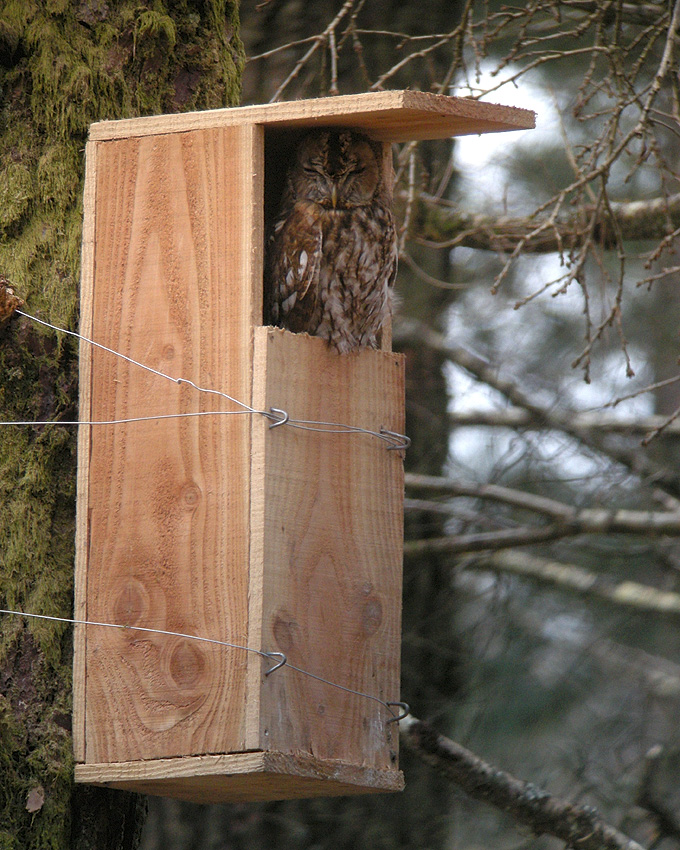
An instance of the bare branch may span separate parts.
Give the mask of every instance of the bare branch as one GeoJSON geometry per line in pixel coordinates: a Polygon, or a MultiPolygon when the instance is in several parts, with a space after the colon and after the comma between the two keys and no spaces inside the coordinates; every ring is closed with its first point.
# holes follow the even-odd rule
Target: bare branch
{"type": "Polygon", "coordinates": [[[545,426],[567,433],[584,445],[622,464],[642,480],[676,497],[680,495],[680,477],[669,467],[660,467],[647,458],[642,451],[632,451],[608,444],[597,434],[589,430],[579,428],[574,421],[574,412],[554,409],[531,398],[513,381],[500,377],[497,371],[481,357],[461,347],[448,344],[444,336],[423,324],[414,320],[400,322],[395,328],[394,341],[403,344],[408,343],[427,346],[463,368],[477,379],[499,391],[514,405],[526,409],[536,422],[543,422],[545,426]]]}
{"type": "MultiPolygon", "coordinates": [[[[460,42],[465,35],[467,28],[468,17],[472,11],[473,0],[468,0],[460,14],[460,23],[454,30],[421,50],[410,54],[399,61],[379,77],[377,81],[371,86],[372,91],[383,89],[388,80],[413,61],[424,58],[441,47],[449,46],[453,42],[460,42]]],[[[440,92],[444,88],[440,86],[440,92]]],[[[460,52],[460,46],[457,51],[460,52]]]]}
{"type": "Polygon", "coordinates": [[[461,554],[474,552],[491,551],[549,542],[579,533],[566,525],[552,525],[541,527],[525,527],[473,534],[411,540],[404,542],[404,555],[417,557],[429,553],[461,554]]]}
{"type": "Polygon", "coordinates": [[[329,48],[331,71],[331,76],[329,88],[329,95],[338,95],[340,92],[338,86],[337,52],[335,30],[333,27],[329,32],[329,48]]]}
{"type": "MultiPolygon", "coordinates": [[[[636,417],[626,417],[611,415],[604,412],[575,413],[572,418],[574,426],[580,430],[635,436],[642,436],[661,428],[667,420],[666,416],[655,415],[636,417]]],[[[472,410],[449,413],[449,422],[456,427],[475,426],[500,427],[531,430],[545,429],[545,423],[534,418],[529,411],[515,407],[496,410],[472,410]]],[[[668,424],[660,434],[669,437],[680,437],[680,420],[668,424]]]]}
{"type": "Polygon", "coordinates": [[[547,834],[557,837],[571,847],[577,847],[581,850],[642,850],[642,846],[601,819],[594,809],[569,803],[488,763],[456,742],[440,734],[427,724],[408,714],[400,723],[400,736],[404,744],[424,761],[462,789],[471,797],[508,813],[518,821],[528,826],[538,835],[547,834]]]}
{"type": "Polygon", "coordinates": [[[456,496],[463,496],[501,502],[519,508],[528,510],[548,516],[558,521],[571,522],[578,513],[575,509],[559,501],[525,492],[492,484],[485,484],[465,483],[449,478],[411,473],[405,473],[405,486],[412,489],[434,491],[440,493],[444,492],[456,496]]]}
{"type": "Polygon", "coordinates": [[[426,325],[415,320],[403,320],[395,329],[394,339],[403,343],[408,342],[426,346],[442,355],[463,368],[479,380],[495,388],[514,404],[527,410],[537,418],[546,421],[547,411],[540,405],[536,403],[513,382],[500,377],[495,369],[484,359],[461,347],[448,344],[444,336],[426,325]]]}
{"type": "Polygon", "coordinates": [[[592,237],[601,248],[608,249],[617,246],[617,232],[623,241],[656,241],[664,239],[676,228],[680,228],[680,193],[666,198],[656,198],[642,201],[612,202],[607,209],[598,209],[595,204],[581,206],[576,214],[551,221],[549,228],[537,229],[533,218],[522,218],[464,213],[420,195],[420,210],[412,214],[422,222],[418,231],[420,241],[440,247],[462,246],[476,249],[508,252],[514,250],[521,241],[523,253],[559,253],[579,247],[588,236],[582,227],[583,216],[591,220],[596,212],[593,228],[592,237]]]}
{"type": "Polygon", "coordinates": [[[247,57],[247,62],[249,63],[268,58],[277,54],[308,43],[317,41],[319,36],[311,36],[295,41],[287,42],[287,43],[271,49],[259,54],[247,57]]]}
{"type": "MultiPolygon", "coordinates": [[[[658,22],[661,17],[665,18],[668,14],[664,4],[651,2],[647,3],[642,2],[638,3],[622,3],[620,7],[621,21],[634,24],[653,24],[658,22]]],[[[596,12],[602,9],[602,0],[562,0],[564,6],[590,13],[596,12]]]]}
{"type": "MultiPolygon", "coordinates": [[[[460,482],[450,478],[406,473],[405,484],[409,489],[426,490],[463,497],[494,501],[549,517],[556,525],[545,528],[529,528],[498,531],[482,535],[465,535],[460,537],[444,538],[454,540],[457,551],[465,551],[461,548],[466,540],[472,540],[475,550],[480,549],[477,542],[482,536],[491,543],[512,538],[511,531],[513,535],[550,534],[550,538],[580,534],[631,534],[680,536],[680,511],[655,511],[620,509],[586,508],[579,509],[553,499],[493,484],[481,484],[460,482]]],[[[433,545],[434,541],[424,540],[416,542],[433,545]]],[[[451,551],[444,542],[438,543],[447,551],[451,551]]],[[[452,514],[455,510],[450,504],[449,510],[452,514]]],[[[500,548],[492,544],[491,548],[500,548]]]]}
{"type": "MultiPolygon", "coordinates": [[[[356,0],[346,0],[337,14],[329,24],[324,31],[314,38],[313,43],[297,63],[272,96],[270,100],[271,103],[278,101],[281,96],[290,83],[296,78],[304,67],[321,46],[330,43],[330,39],[336,28],[355,4],[356,0]]],[[[334,43],[331,49],[334,50],[334,43]]]]}
{"type": "Polygon", "coordinates": [[[504,551],[480,557],[466,564],[466,569],[478,569],[511,574],[564,590],[642,612],[680,617],[680,594],[631,581],[615,582],[583,568],[533,556],[527,553],[504,551]]]}
{"type": "Polygon", "coordinates": [[[660,837],[668,837],[680,842],[680,821],[676,813],[666,799],[664,776],[664,764],[667,759],[671,762],[671,767],[666,769],[666,773],[672,771],[672,754],[666,752],[664,747],[657,745],[649,750],[646,756],[646,765],[637,802],[639,806],[647,810],[656,820],[660,837]]]}

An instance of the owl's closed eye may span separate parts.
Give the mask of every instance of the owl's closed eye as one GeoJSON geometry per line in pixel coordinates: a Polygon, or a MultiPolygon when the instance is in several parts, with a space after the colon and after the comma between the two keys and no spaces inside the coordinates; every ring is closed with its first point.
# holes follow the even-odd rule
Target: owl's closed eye
{"type": "Polygon", "coordinates": [[[341,353],[367,347],[377,347],[380,329],[390,312],[390,293],[396,272],[397,255],[395,227],[391,207],[391,187],[386,185],[383,175],[381,147],[362,134],[346,130],[338,131],[324,130],[305,135],[297,147],[294,160],[287,173],[285,189],[269,242],[266,263],[266,283],[271,322],[294,332],[305,332],[325,338],[329,345],[341,353]]]}

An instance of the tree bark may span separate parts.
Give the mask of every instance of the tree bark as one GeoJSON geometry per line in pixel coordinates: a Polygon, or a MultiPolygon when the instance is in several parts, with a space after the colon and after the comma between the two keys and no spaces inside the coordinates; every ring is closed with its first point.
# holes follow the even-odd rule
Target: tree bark
{"type": "MultiPolygon", "coordinates": [[[[232,0],[178,4],[155,2],[152,9],[131,0],[108,4],[93,0],[62,4],[0,2],[0,93],[3,115],[0,131],[0,277],[26,304],[26,311],[69,329],[77,327],[84,143],[90,122],[97,120],[238,104],[243,61],[237,3],[232,0]]],[[[88,848],[130,850],[138,844],[143,804],[131,794],[73,787],[70,729],[71,633],[63,624],[5,617],[0,642],[0,796],[3,800],[0,845],[9,848],[88,848]]],[[[76,461],[74,428],[5,427],[0,434],[0,600],[6,608],[63,617],[71,616],[76,461]]],[[[0,325],[0,417],[6,420],[77,419],[77,345],[14,313],[0,325]]]]}

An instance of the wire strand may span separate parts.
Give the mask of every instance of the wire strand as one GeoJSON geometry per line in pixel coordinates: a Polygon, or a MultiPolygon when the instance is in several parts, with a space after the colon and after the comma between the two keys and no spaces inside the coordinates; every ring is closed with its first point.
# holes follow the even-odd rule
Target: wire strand
{"type": "Polygon", "coordinates": [[[252,653],[270,661],[276,660],[275,664],[265,672],[266,676],[284,667],[329,686],[347,693],[376,702],[388,710],[392,716],[388,723],[396,721],[400,718],[392,710],[392,705],[405,706],[403,702],[388,702],[374,695],[359,691],[334,682],[290,663],[285,653],[274,651],[270,652],[227,641],[186,633],[143,626],[131,625],[39,614],[10,609],[0,609],[0,615],[10,615],[75,625],[100,627],[131,631],[136,631],[193,640],[252,653]]]}
{"type": "Polygon", "coordinates": [[[77,332],[60,327],[38,318],[21,310],[16,310],[17,313],[48,328],[74,337],[124,360],[129,363],[149,372],[179,385],[186,384],[200,392],[220,396],[252,413],[261,413],[245,403],[219,390],[199,386],[189,379],[174,377],[143,363],[82,335],[77,332]]]}
{"type": "Polygon", "coordinates": [[[125,424],[137,422],[194,416],[246,413],[262,415],[272,421],[272,427],[285,424],[301,430],[341,434],[364,434],[374,437],[387,444],[388,450],[407,449],[412,441],[406,436],[382,427],[380,431],[334,422],[295,419],[290,417],[285,411],[273,408],[269,411],[259,410],[222,391],[207,387],[203,387],[188,379],[174,377],[76,332],[53,324],[21,310],[15,312],[34,322],[56,331],[73,337],[122,359],[127,362],[142,369],[179,385],[186,384],[201,393],[212,394],[225,399],[242,408],[238,411],[206,411],[155,415],[109,420],[75,421],[71,420],[23,421],[0,421],[0,426],[37,426],[58,425],[71,426],[84,425],[88,426],[125,424]]]}
{"type": "MultiPolygon", "coordinates": [[[[66,334],[122,359],[135,366],[179,385],[186,384],[199,392],[220,396],[243,409],[235,411],[205,411],[154,415],[108,420],[53,420],[31,421],[26,420],[0,421],[0,426],[42,426],[53,425],[76,426],[114,425],[148,421],[214,415],[259,414],[271,420],[270,429],[285,424],[300,430],[336,434],[351,434],[360,433],[375,437],[388,444],[388,449],[405,449],[410,443],[410,438],[381,427],[380,431],[335,422],[291,419],[286,411],[276,408],[266,411],[258,410],[222,391],[200,386],[188,379],[176,378],[73,331],[60,327],[20,310],[15,311],[28,319],[58,332],[66,334]]],[[[284,666],[302,675],[349,694],[377,702],[392,715],[388,723],[398,721],[408,708],[406,703],[385,701],[379,697],[344,686],[290,663],[284,653],[264,651],[226,641],[185,633],[155,628],[38,614],[9,609],[0,609],[0,614],[19,616],[69,624],[139,631],[203,642],[256,654],[265,659],[276,662],[264,675],[268,675],[284,666]],[[402,712],[397,716],[391,706],[401,706],[402,712]]]]}
{"type": "MultiPolygon", "coordinates": [[[[26,420],[0,421],[0,426],[47,426],[51,425],[74,426],[84,425],[88,426],[111,425],[127,424],[140,422],[208,416],[251,415],[251,411],[245,410],[235,411],[199,411],[171,414],[162,414],[107,420],[26,420]]],[[[256,411],[264,415],[269,415],[264,411],[256,411]]]]}

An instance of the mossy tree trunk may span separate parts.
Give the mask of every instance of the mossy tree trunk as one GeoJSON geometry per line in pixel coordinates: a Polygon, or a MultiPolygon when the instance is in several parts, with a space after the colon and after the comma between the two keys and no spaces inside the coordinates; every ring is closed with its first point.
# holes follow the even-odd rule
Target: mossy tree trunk
{"type": "MultiPolygon", "coordinates": [[[[84,144],[89,123],[96,120],[235,105],[239,99],[243,57],[236,0],[40,0],[0,0],[0,270],[26,302],[25,311],[64,328],[77,329],[84,144]]],[[[90,848],[118,850],[135,847],[143,814],[134,795],[73,787],[70,729],[72,629],[58,623],[2,616],[0,643],[0,850],[90,848]]],[[[0,607],[62,617],[71,617],[76,460],[73,426],[12,427],[0,429],[0,607]]],[[[77,418],[77,346],[74,340],[16,315],[0,329],[0,420],[71,420],[77,418]]]]}

